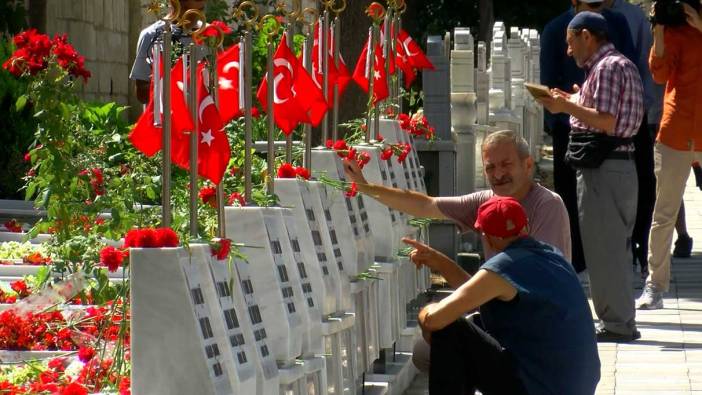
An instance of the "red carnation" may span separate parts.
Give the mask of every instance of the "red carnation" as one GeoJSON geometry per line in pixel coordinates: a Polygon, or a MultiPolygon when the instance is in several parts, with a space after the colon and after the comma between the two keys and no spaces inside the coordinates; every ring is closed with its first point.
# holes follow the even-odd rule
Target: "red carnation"
{"type": "Polygon", "coordinates": [[[334,144],[334,143],[332,139],[327,139],[325,143],[325,147],[329,149],[333,149],[332,148],[334,144]]]}
{"type": "Polygon", "coordinates": [[[89,361],[95,356],[96,352],[94,348],[87,346],[81,346],[78,351],[78,356],[81,362],[86,363],[89,361]]]}
{"type": "Polygon", "coordinates": [[[294,167],[289,163],[282,163],[278,169],[277,173],[277,177],[280,178],[295,178],[296,176],[296,172],[294,167]]]}
{"type": "Polygon", "coordinates": [[[408,114],[402,113],[396,118],[400,122],[400,126],[403,130],[408,131],[410,128],[410,118],[408,114]]]}
{"type": "Polygon", "coordinates": [[[19,280],[12,282],[10,285],[12,290],[16,292],[20,298],[23,298],[29,296],[30,292],[28,286],[24,280],[19,280]]]}
{"type": "Polygon", "coordinates": [[[123,377],[120,382],[119,385],[119,395],[131,395],[130,384],[130,378],[128,377],[123,377]]]}
{"type": "Polygon", "coordinates": [[[100,263],[108,268],[109,272],[115,272],[118,268],[122,266],[124,255],[121,251],[116,248],[112,246],[108,246],[103,248],[100,252],[100,263]]]}
{"type": "Polygon", "coordinates": [[[5,222],[4,225],[6,229],[10,232],[13,232],[18,233],[22,232],[22,228],[18,221],[14,219],[5,222]]]}
{"type": "Polygon", "coordinates": [[[346,156],[348,159],[355,160],[357,156],[357,150],[354,148],[349,148],[349,149],[346,156]]]}
{"type": "Polygon", "coordinates": [[[217,238],[212,240],[210,244],[211,250],[211,255],[216,257],[217,260],[222,260],[228,257],[231,249],[231,243],[232,243],[230,239],[221,239],[217,238]]]}
{"type": "Polygon", "coordinates": [[[246,205],[246,202],[243,196],[238,192],[233,192],[229,195],[228,200],[228,205],[232,206],[235,202],[239,204],[238,205],[242,207],[246,205]]]}
{"type": "Polygon", "coordinates": [[[65,369],[65,363],[66,359],[64,358],[59,357],[57,358],[51,359],[48,363],[48,368],[59,372],[63,372],[65,369]]]}
{"type": "Polygon", "coordinates": [[[162,227],[157,229],[156,228],[156,233],[158,241],[158,245],[161,247],[179,247],[179,238],[176,232],[172,229],[168,227],[162,227]]]}
{"type": "Polygon", "coordinates": [[[216,208],[216,188],[209,186],[201,188],[198,194],[199,197],[204,204],[209,204],[211,207],[216,208]]]}
{"type": "Polygon", "coordinates": [[[343,158],[347,156],[347,152],[349,148],[345,140],[337,140],[333,145],[333,149],[336,151],[339,156],[343,158]]]}
{"type": "Polygon", "coordinates": [[[159,241],[156,232],[153,228],[143,228],[138,232],[137,237],[137,242],[140,247],[145,248],[159,248],[159,241]]]}
{"type": "Polygon", "coordinates": [[[358,158],[357,158],[360,163],[367,164],[371,160],[371,156],[366,152],[360,152],[362,153],[358,154],[358,158]]]}
{"type": "Polygon", "coordinates": [[[88,393],[87,389],[83,386],[82,385],[77,383],[78,382],[73,382],[64,387],[61,391],[59,395],[87,395],[88,393]]]}
{"type": "Polygon", "coordinates": [[[380,159],[386,161],[391,159],[393,155],[393,151],[392,147],[390,147],[383,150],[380,156],[380,159]]]}
{"type": "Polygon", "coordinates": [[[297,176],[302,178],[306,180],[309,180],[311,176],[310,173],[310,171],[306,168],[302,166],[299,166],[295,167],[295,172],[297,176]]]}
{"type": "Polygon", "coordinates": [[[128,248],[131,247],[136,248],[141,247],[137,244],[138,242],[138,237],[139,229],[132,229],[127,232],[125,236],[124,247],[124,248],[128,248]]]}
{"type": "Polygon", "coordinates": [[[354,182],[352,182],[350,186],[345,192],[345,196],[348,197],[354,197],[356,196],[358,191],[357,188],[357,184],[354,182]]]}

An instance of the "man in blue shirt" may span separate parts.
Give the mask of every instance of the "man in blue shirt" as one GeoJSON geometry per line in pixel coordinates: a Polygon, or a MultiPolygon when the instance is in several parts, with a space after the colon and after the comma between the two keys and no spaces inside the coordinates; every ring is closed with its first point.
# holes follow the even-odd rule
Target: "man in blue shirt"
{"type": "Polygon", "coordinates": [[[487,261],[473,277],[451,263],[449,258],[425,245],[409,239],[402,239],[415,248],[410,256],[416,266],[426,265],[442,274],[456,290],[440,302],[427,305],[420,311],[418,319],[425,339],[431,344],[431,362],[429,380],[430,394],[473,394],[476,388],[484,395],[499,394],[546,394],[593,395],[600,377],[600,366],[592,317],[583,291],[572,267],[554,248],[529,237],[526,214],[519,202],[510,197],[495,196],[479,207],[475,228],[482,232],[484,241],[500,253],[487,261]],[[462,317],[479,306],[482,326],[462,317]]]}
{"type": "MultiPolygon", "coordinates": [[[[584,73],[567,54],[566,35],[567,27],[577,12],[592,11],[600,12],[607,21],[609,28],[609,38],[617,50],[635,63],[637,57],[626,19],[623,15],[605,8],[602,1],[582,0],[572,0],[573,7],[549,22],[545,27],[541,37],[540,64],[541,83],[551,88],[556,88],[568,92],[573,91],[573,85],[581,86],[584,79],[584,73]]],[[[571,227],[572,263],[577,273],[583,272],[586,267],[579,228],[575,171],[564,162],[570,130],[569,118],[568,114],[552,114],[545,112],[545,130],[552,136],[554,161],[554,189],[561,197],[568,211],[571,227]]]]}

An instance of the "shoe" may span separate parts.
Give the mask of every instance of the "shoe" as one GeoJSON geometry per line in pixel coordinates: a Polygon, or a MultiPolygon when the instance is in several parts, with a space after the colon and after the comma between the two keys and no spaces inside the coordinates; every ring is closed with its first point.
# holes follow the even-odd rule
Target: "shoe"
{"type": "Polygon", "coordinates": [[[657,289],[653,284],[647,283],[644,288],[642,294],[636,302],[636,308],[643,310],[651,310],[662,309],[663,305],[662,292],[657,289]]]}
{"type": "Polygon", "coordinates": [[[622,334],[610,331],[606,329],[602,328],[597,330],[596,334],[597,338],[597,342],[602,343],[625,343],[633,341],[639,339],[641,336],[640,332],[637,330],[630,334],[622,334]]]}
{"type": "Polygon", "coordinates": [[[679,235],[675,242],[675,246],[673,252],[673,257],[680,258],[689,258],[691,255],[693,240],[692,238],[686,235],[679,235]]]}
{"type": "Polygon", "coordinates": [[[694,165],[692,167],[696,182],[696,186],[702,190],[702,166],[701,168],[698,162],[697,165],[692,164],[694,165]]]}

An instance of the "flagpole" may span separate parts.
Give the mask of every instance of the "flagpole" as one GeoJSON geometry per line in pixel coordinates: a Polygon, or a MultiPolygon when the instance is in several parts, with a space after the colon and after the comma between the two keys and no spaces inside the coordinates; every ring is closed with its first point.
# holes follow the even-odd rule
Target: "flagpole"
{"type": "Polygon", "coordinates": [[[366,71],[368,79],[368,93],[369,97],[368,102],[368,108],[369,108],[367,116],[365,136],[365,143],[370,143],[371,139],[371,127],[370,127],[372,119],[374,103],[374,86],[375,46],[375,25],[373,22],[369,30],[369,36],[368,43],[369,41],[366,60],[366,71]]]}
{"type": "MultiPolygon", "coordinates": [[[[307,27],[307,31],[305,34],[303,45],[303,67],[311,74],[313,73],[312,66],[312,53],[311,53],[313,46],[314,25],[318,15],[318,11],[313,8],[305,8],[301,13],[300,17],[303,23],[307,27]],[[304,17],[305,14],[311,14],[312,16],[311,22],[308,22],[304,17]]],[[[311,153],[312,145],[312,127],[309,123],[305,123],[303,127],[304,149],[303,162],[303,166],[309,170],[312,171],[312,157],[311,153]]]]}
{"type": "Polygon", "coordinates": [[[274,96],[275,92],[273,56],[273,37],[278,33],[278,25],[276,21],[275,16],[271,14],[267,14],[261,18],[260,24],[261,28],[261,33],[266,34],[267,38],[267,105],[267,122],[268,126],[267,157],[267,177],[266,182],[268,194],[273,195],[274,191],[275,161],[275,152],[274,148],[275,134],[274,111],[274,96]],[[268,19],[274,21],[274,28],[269,32],[265,32],[265,24],[268,19]]]}
{"type": "MultiPolygon", "coordinates": [[[[284,3],[279,3],[279,9],[285,16],[287,20],[287,29],[288,33],[287,38],[287,46],[293,50],[294,42],[293,38],[295,29],[295,23],[301,13],[302,3],[301,5],[301,0],[293,0],[291,12],[287,12],[284,8],[284,3]]],[[[285,135],[285,161],[288,163],[292,163],[292,144],[293,138],[292,133],[285,135]]]]}
{"type": "MultiPolygon", "coordinates": [[[[329,98],[328,79],[328,74],[329,66],[328,62],[329,42],[328,31],[329,33],[329,9],[334,0],[322,0],[322,4],[324,5],[324,10],[320,19],[320,30],[319,39],[321,51],[320,58],[322,74],[323,74],[322,83],[322,91],[324,99],[327,103],[329,98]]],[[[321,141],[323,145],[329,137],[329,133],[328,112],[325,112],[322,121],[322,137],[321,141]]]]}
{"type": "MultiPolygon", "coordinates": [[[[199,49],[195,44],[191,43],[188,48],[189,56],[188,66],[190,78],[189,94],[187,98],[194,127],[190,135],[189,170],[189,179],[190,183],[189,192],[189,225],[190,235],[193,239],[198,237],[197,200],[198,196],[198,158],[199,136],[199,128],[197,82],[197,69],[199,49]]],[[[204,14],[198,10],[194,9],[188,9],[182,16],[179,22],[179,26],[185,27],[186,24],[190,24],[191,34],[193,41],[206,28],[206,20],[204,14]],[[197,28],[197,21],[202,21],[202,26],[197,28]],[[188,19],[192,14],[194,17],[192,21],[188,19]]],[[[187,85],[187,81],[183,80],[183,86],[187,85]]],[[[183,68],[187,67],[184,63],[183,68]]]]}
{"type": "MultiPolygon", "coordinates": [[[[194,127],[190,135],[190,141],[189,164],[190,162],[189,177],[190,184],[189,187],[189,212],[190,216],[189,221],[190,235],[193,239],[198,237],[198,215],[197,217],[198,200],[198,148],[199,126],[197,95],[197,54],[198,48],[193,42],[188,47],[190,59],[188,63],[189,69],[189,94],[188,99],[190,112],[194,127]]],[[[184,80],[184,85],[186,85],[187,80],[184,80]]]]}
{"type": "MultiPolygon", "coordinates": [[[[347,6],[346,0],[342,0],[340,8],[332,8],[332,10],[335,14],[335,18],[332,27],[333,58],[334,64],[337,71],[338,72],[340,64],[340,22],[339,15],[347,6]]],[[[339,105],[339,90],[338,77],[333,89],[332,127],[332,138],[335,142],[338,138],[339,105]]]]}
{"type": "Polygon", "coordinates": [[[162,44],[162,40],[157,40],[154,44],[152,50],[152,70],[153,92],[153,123],[155,127],[162,127],[161,111],[162,107],[161,103],[162,97],[161,64],[162,44]]]}
{"type": "MultiPolygon", "coordinates": [[[[224,176],[217,185],[216,192],[217,218],[218,224],[218,237],[223,239],[226,238],[226,219],[224,209],[225,205],[224,176]]],[[[218,80],[217,63],[217,50],[218,46],[213,50],[214,52],[212,59],[212,65],[211,65],[213,77],[212,81],[210,81],[210,90],[214,97],[215,106],[219,108],[218,80]]],[[[223,36],[219,37],[223,40],[223,36]]],[[[224,136],[227,138],[225,132],[224,136]]]]}
{"type": "MultiPolygon", "coordinates": [[[[397,53],[397,40],[401,27],[401,16],[405,11],[407,6],[406,5],[405,0],[397,0],[396,9],[392,32],[393,32],[392,46],[393,52],[394,57],[397,53]]],[[[403,105],[401,91],[402,87],[403,73],[401,73],[396,63],[395,72],[396,77],[395,84],[395,97],[397,108],[397,114],[402,113],[402,107],[403,105]]]]}
{"type": "Polygon", "coordinates": [[[162,227],[171,227],[171,130],[172,126],[171,109],[171,88],[170,84],[171,78],[171,52],[172,48],[171,35],[171,21],[167,20],[165,24],[165,30],[163,34],[163,55],[164,71],[162,93],[163,91],[163,112],[164,116],[162,134],[162,227]]]}
{"type": "Polygon", "coordinates": [[[255,22],[258,17],[258,8],[252,1],[244,1],[234,10],[234,16],[242,22],[246,27],[242,39],[241,46],[243,50],[240,57],[240,72],[244,77],[243,82],[245,83],[239,88],[245,92],[239,99],[243,99],[245,122],[244,153],[244,181],[245,187],[244,194],[244,198],[247,204],[252,201],[252,133],[252,69],[251,61],[252,55],[252,31],[255,22]],[[246,9],[250,10],[251,16],[247,15],[246,9]]]}

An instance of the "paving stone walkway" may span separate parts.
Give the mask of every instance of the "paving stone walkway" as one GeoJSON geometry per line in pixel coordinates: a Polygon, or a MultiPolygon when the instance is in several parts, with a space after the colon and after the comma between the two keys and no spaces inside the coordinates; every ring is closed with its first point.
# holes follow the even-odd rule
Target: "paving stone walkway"
{"type": "MultiPolygon", "coordinates": [[[[694,241],[692,258],[673,260],[671,288],[664,298],[664,309],[653,311],[637,311],[637,323],[643,338],[630,344],[598,344],[601,366],[601,378],[596,395],[665,395],[702,394],[702,192],[695,186],[694,175],[690,175],[685,193],[686,217],[688,230],[694,241]]],[[[427,376],[419,374],[405,394],[409,395],[427,395],[427,376]]],[[[642,282],[637,273],[635,287],[637,297],[641,292],[642,282]]]]}

